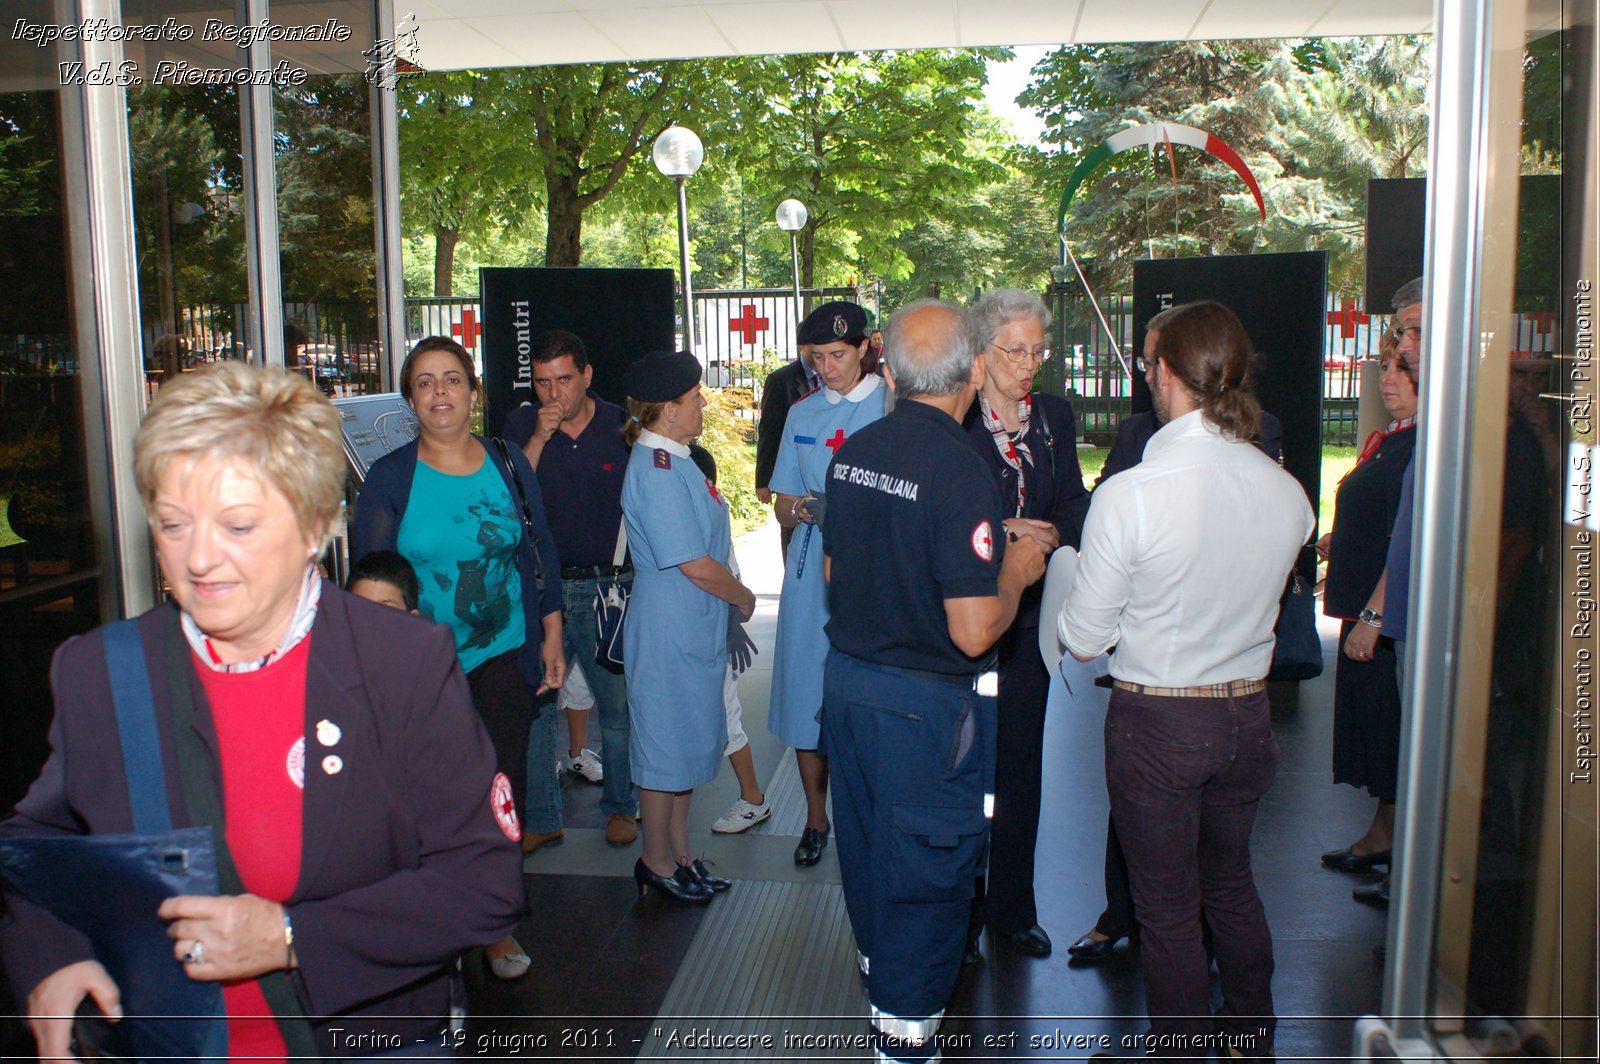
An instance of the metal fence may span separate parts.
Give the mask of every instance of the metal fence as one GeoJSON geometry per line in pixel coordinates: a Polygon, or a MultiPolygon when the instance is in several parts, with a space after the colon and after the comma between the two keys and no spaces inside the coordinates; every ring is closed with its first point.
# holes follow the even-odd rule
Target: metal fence
{"type": "MultiPolygon", "coordinates": [[[[1129,295],[1110,295],[1101,299],[1115,346],[1077,285],[1053,283],[1043,295],[1052,312],[1053,356],[1039,371],[1038,387],[1071,398],[1084,440],[1108,443],[1131,406],[1131,383],[1118,350],[1130,361],[1134,326],[1129,295]]],[[[750,388],[757,409],[765,374],[795,356],[796,306],[792,289],[743,289],[694,292],[698,347],[708,386],[750,388]]],[[[330,395],[366,394],[378,388],[381,346],[376,337],[376,307],[370,302],[286,302],[288,358],[330,395]]],[[[1377,358],[1379,341],[1390,317],[1362,311],[1357,298],[1330,293],[1327,300],[1323,354],[1323,439],[1326,444],[1355,445],[1361,362],[1377,358]]],[[[179,307],[177,342],[146,336],[146,367],[153,385],[177,362],[186,368],[202,361],[250,357],[244,342],[247,305],[179,307]]],[[[452,336],[481,356],[481,311],[476,296],[407,298],[405,302],[405,331],[408,343],[429,335],[452,336]]],[[[1555,333],[1553,312],[1527,312],[1512,316],[1513,358],[1549,354],[1555,333]]],[[[34,338],[26,345],[19,340],[15,350],[0,346],[0,354],[23,366],[70,366],[67,353],[34,338]]],[[[801,289],[805,309],[830,299],[864,299],[861,290],[845,287],[801,289]]]]}

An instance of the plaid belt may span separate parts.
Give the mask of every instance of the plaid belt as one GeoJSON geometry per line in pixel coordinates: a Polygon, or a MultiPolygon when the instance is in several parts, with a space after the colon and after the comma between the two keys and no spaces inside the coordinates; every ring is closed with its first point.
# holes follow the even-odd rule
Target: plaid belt
{"type": "Polygon", "coordinates": [[[1119,680],[1112,681],[1114,687],[1131,693],[1159,697],[1186,698],[1223,698],[1247,696],[1263,691],[1265,687],[1265,679],[1237,680],[1223,683],[1175,688],[1150,686],[1119,680]]]}

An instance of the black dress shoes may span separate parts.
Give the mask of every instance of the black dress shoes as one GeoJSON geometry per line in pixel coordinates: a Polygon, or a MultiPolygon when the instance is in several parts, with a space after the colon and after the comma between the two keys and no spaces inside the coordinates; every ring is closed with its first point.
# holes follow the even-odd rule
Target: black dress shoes
{"type": "Polygon", "coordinates": [[[1095,939],[1092,934],[1085,934],[1067,948],[1068,957],[1081,961],[1093,963],[1101,961],[1112,955],[1117,944],[1124,936],[1116,936],[1103,939],[1095,939]]]}
{"type": "Polygon", "coordinates": [[[703,859],[697,857],[686,865],[680,865],[689,873],[689,877],[714,892],[722,892],[728,890],[734,883],[729,879],[712,874],[703,859]]]}
{"type": "Polygon", "coordinates": [[[698,903],[709,902],[713,895],[713,890],[694,879],[685,866],[679,866],[671,876],[657,875],[641,859],[637,860],[633,873],[641,898],[649,888],[681,902],[698,903]]]}
{"type": "Polygon", "coordinates": [[[1356,900],[1386,908],[1390,901],[1390,877],[1386,875],[1376,883],[1355,887],[1352,891],[1352,897],[1356,900]]]}
{"type": "Polygon", "coordinates": [[[1342,849],[1323,853],[1320,858],[1323,866],[1340,872],[1353,873],[1368,872],[1379,866],[1386,868],[1390,867],[1392,851],[1388,849],[1370,854],[1362,855],[1355,853],[1347,847],[1342,849]]]}
{"type": "Polygon", "coordinates": [[[1050,937],[1040,925],[1036,924],[1025,930],[1009,934],[1005,936],[1016,948],[1031,956],[1038,957],[1046,957],[1051,954],[1053,946],[1050,937]]]}
{"type": "Polygon", "coordinates": [[[820,860],[828,841],[829,829],[825,828],[820,830],[809,828],[804,829],[801,839],[794,852],[794,865],[808,867],[816,865],[820,860]]]}

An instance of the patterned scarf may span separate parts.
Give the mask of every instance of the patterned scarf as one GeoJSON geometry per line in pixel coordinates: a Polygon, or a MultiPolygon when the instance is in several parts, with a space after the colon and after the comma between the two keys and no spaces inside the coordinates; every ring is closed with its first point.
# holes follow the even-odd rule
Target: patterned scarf
{"type": "Polygon", "coordinates": [[[984,395],[979,392],[980,413],[984,426],[991,432],[998,452],[1003,461],[1016,472],[1015,516],[1020,517],[1024,514],[1027,470],[1035,463],[1026,439],[1031,417],[1032,394],[1023,397],[1019,404],[1019,428],[1014,434],[1007,429],[984,395]]]}
{"type": "Polygon", "coordinates": [[[186,611],[180,613],[181,628],[197,658],[214,671],[225,673],[243,673],[256,671],[266,667],[294,648],[309,632],[314,624],[320,600],[322,577],[314,565],[309,568],[290,626],[277,647],[263,658],[230,664],[220,662],[208,637],[186,611]]]}

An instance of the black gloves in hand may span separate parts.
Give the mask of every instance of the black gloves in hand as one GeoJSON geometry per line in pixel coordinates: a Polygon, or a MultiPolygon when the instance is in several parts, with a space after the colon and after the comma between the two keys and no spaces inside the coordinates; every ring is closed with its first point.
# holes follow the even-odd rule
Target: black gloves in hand
{"type": "Polygon", "coordinates": [[[812,523],[820,525],[823,521],[826,509],[826,499],[824,495],[812,495],[804,498],[798,508],[800,512],[805,514],[812,523]]]}
{"type": "Polygon", "coordinates": [[[754,643],[744,629],[740,608],[729,604],[729,611],[727,643],[729,663],[735,674],[740,674],[748,668],[758,651],[754,643]]]}

